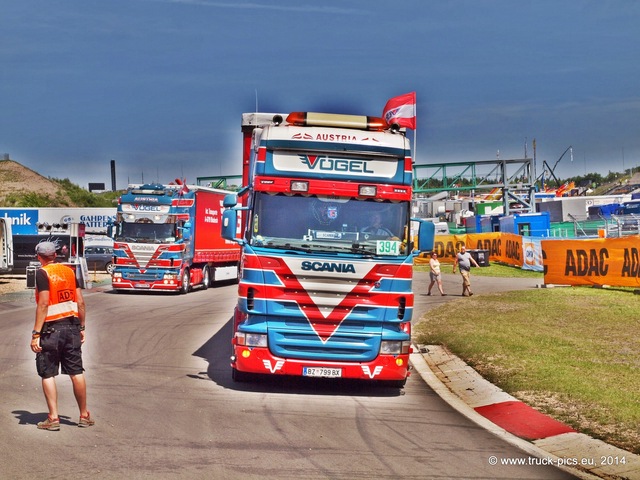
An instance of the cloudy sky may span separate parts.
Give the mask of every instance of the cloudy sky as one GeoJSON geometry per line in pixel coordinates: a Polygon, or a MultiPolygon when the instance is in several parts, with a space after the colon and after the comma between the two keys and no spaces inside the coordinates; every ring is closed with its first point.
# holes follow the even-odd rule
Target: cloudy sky
{"type": "Polygon", "coordinates": [[[116,160],[118,189],[140,180],[167,182],[181,176],[193,184],[197,177],[240,174],[241,113],[257,110],[268,112],[311,111],[379,115],[388,98],[413,91],[417,92],[416,164],[524,158],[525,144],[531,157],[534,137],[539,168],[543,160],[553,165],[567,148],[573,145],[573,162],[568,154],[559,162],[555,172],[560,178],[592,172],[620,171],[640,165],[640,2],[633,0],[412,0],[392,2],[385,0],[0,0],[2,31],[0,42],[0,153],[48,177],[67,178],[85,188],[89,182],[110,182],[110,160],[116,160]]]}

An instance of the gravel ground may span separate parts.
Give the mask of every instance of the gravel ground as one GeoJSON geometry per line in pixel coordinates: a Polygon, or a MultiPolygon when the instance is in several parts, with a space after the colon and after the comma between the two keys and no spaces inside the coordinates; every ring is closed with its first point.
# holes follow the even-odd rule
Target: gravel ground
{"type": "Polygon", "coordinates": [[[0,277],[0,295],[22,291],[26,290],[26,275],[6,274],[2,274],[0,277]]]}
{"type": "MultiPolygon", "coordinates": [[[[18,292],[22,292],[28,290],[26,287],[26,274],[15,274],[11,273],[9,274],[4,274],[0,275],[0,295],[3,295],[18,292]]],[[[103,283],[109,281],[109,275],[106,273],[90,273],[89,279],[95,283],[103,283]]]]}

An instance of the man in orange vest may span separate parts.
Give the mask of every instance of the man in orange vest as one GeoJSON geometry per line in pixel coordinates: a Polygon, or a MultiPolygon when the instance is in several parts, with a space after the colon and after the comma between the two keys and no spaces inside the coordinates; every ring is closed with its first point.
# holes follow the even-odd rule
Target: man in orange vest
{"type": "Polygon", "coordinates": [[[42,385],[49,412],[47,420],[36,424],[39,429],[56,431],[60,429],[57,401],[57,391],[55,379],[61,366],[61,372],[70,376],[74,393],[80,412],[78,427],[89,427],[95,423],[87,409],[86,392],[86,384],[82,359],[81,347],[85,340],[85,303],[74,272],[70,267],[55,262],[56,254],[56,245],[51,242],[41,242],[36,247],[37,257],[43,267],[36,271],[36,300],[37,304],[34,329],[32,333],[31,348],[36,354],[36,365],[38,374],[42,379],[42,385]]]}

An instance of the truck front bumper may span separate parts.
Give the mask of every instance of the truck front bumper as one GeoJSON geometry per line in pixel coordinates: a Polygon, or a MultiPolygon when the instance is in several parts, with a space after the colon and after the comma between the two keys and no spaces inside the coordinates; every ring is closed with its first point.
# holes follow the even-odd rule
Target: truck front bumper
{"type": "Polygon", "coordinates": [[[272,355],[268,348],[234,345],[234,353],[231,359],[231,366],[237,370],[243,372],[263,374],[303,376],[326,378],[339,378],[388,381],[400,381],[406,379],[409,375],[409,354],[391,355],[379,355],[371,362],[346,362],[291,359],[280,358],[272,355]]]}
{"type": "Polygon", "coordinates": [[[112,277],[112,288],[121,290],[162,291],[177,291],[180,287],[179,281],[154,281],[136,280],[114,279],[112,277]]]}

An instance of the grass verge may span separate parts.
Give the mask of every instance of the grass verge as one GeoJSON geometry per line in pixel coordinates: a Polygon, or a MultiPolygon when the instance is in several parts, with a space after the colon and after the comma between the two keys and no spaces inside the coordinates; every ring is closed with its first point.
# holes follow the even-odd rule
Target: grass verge
{"type": "MultiPolygon", "coordinates": [[[[526,270],[492,262],[489,266],[476,268],[472,268],[472,275],[477,276],[497,277],[514,278],[538,278],[543,279],[543,273],[530,270],[526,270]]],[[[429,272],[429,266],[426,264],[413,266],[415,271],[429,272]]],[[[443,268],[450,272],[452,264],[443,264],[443,268]]]]}
{"type": "Polygon", "coordinates": [[[623,289],[597,289],[585,287],[545,289],[498,293],[449,302],[446,306],[432,310],[413,327],[418,344],[443,344],[487,379],[515,397],[580,431],[640,455],[640,334],[640,298],[623,289]]]}

